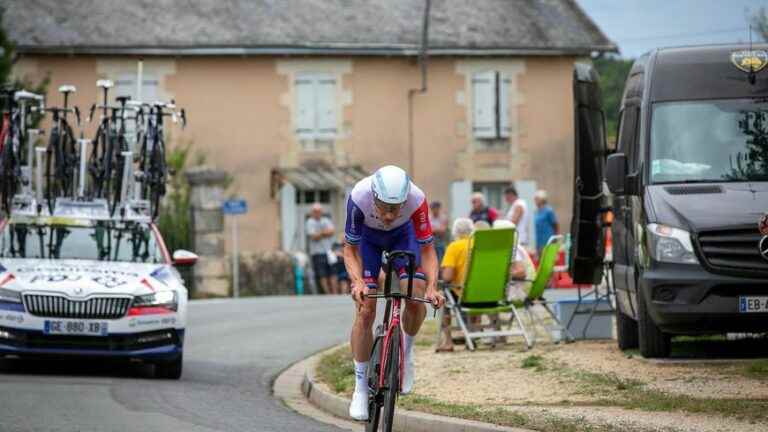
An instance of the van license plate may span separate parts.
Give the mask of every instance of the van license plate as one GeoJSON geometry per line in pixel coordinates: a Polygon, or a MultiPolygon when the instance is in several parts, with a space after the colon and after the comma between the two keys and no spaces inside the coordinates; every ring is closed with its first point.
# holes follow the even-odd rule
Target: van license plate
{"type": "Polygon", "coordinates": [[[108,333],[108,323],[104,322],[77,320],[46,320],[44,324],[44,334],[73,335],[98,336],[106,336],[108,333]]]}
{"type": "Polygon", "coordinates": [[[763,296],[759,297],[753,296],[741,296],[739,299],[739,313],[768,312],[768,296],[763,296]]]}

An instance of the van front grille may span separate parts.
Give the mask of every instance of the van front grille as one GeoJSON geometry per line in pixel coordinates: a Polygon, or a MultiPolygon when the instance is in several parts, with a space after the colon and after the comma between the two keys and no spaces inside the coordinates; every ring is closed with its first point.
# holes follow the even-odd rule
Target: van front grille
{"type": "Polygon", "coordinates": [[[697,237],[697,243],[706,266],[713,272],[742,276],[768,276],[768,261],[759,254],[759,243],[762,237],[757,229],[734,229],[730,230],[709,231],[699,233],[697,237]]]}

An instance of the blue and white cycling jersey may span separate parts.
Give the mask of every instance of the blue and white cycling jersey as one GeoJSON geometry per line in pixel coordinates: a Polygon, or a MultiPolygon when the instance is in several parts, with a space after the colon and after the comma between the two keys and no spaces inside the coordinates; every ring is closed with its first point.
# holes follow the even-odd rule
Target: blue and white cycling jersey
{"type": "MultiPolygon", "coordinates": [[[[409,250],[417,256],[417,267],[420,262],[420,246],[432,243],[433,235],[429,217],[427,200],[423,191],[411,182],[409,195],[398,216],[392,224],[386,226],[378,215],[372,190],[372,177],[367,177],[356,184],[351,192],[347,202],[347,215],[345,229],[345,239],[348,244],[360,246],[363,263],[363,277],[369,287],[375,288],[381,265],[382,252],[394,250],[409,250]]],[[[401,276],[405,278],[403,263],[395,264],[401,276]]],[[[415,276],[423,278],[423,274],[419,271],[415,276]]]]}

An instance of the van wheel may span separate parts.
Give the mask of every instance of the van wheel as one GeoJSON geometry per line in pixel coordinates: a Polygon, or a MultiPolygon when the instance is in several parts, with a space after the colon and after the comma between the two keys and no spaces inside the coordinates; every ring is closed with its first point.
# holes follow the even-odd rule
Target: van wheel
{"type": "Polygon", "coordinates": [[[157,363],[155,366],[155,378],[162,379],[179,380],[182,374],[183,356],[179,355],[175,360],[168,362],[157,363]]]}
{"type": "Polygon", "coordinates": [[[642,356],[648,358],[664,358],[669,357],[671,349],[671,336],[662,332],[656,325],[648,313],[646,302],[641,293],[638,293],[638,311],[639,347],[642,356]]]}
{"type": "Polygon", "coordinates": [[[617,304],[615,309],[615,313],[617,330],[617,343],[620,350],[636,349],[639,345],[638,323],[630,317],[624,314],[621,310],[619,305],[617,304]]]}

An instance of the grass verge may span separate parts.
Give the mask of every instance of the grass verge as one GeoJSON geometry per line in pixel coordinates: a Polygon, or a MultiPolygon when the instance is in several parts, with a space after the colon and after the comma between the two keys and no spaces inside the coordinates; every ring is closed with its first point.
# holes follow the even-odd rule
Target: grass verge
{"type": "MultiPolygon", "coordinates": [[[[613,374],[601,374],[572,369],[560,364],[548,368],[562,376],[577,380],[584,385],[584,392],[597,398],[594,404],[653,412],[675,412],[680,411],[695,414],[703,414],[728,417],[755,422],[768,422],[768,401],[756,399],[737,399],[697,397],[668,393],[647,388],[643,381],[621,378],[613,374]]],[[[768,367],[768,363],[756,362],[746,369],[753,370],[755,374],[763,374],[763,367],[768,367]]]]}
{"type": "MultiPolygon", "coordinates": [[[[487,407],[474,404],[459,404],[449,403],[418,395],[408,395],[398,399],[398,406],[408,410],[483,422],[504,426],[526,428],[543,432],[627,432],[627,427],[589,424],[582,418],[567,418],[544,414],[531,415],[500,407],[487,407]]],[[[354,370],[349,346],[344,346],[323,356],[318,365],[317,376],[320,381],[326,384],[336,393],[350,397],[354,388],[354,370]]],[[[540,356],[530,356],[540,358],[528,361],[535,363],[532,367],[544,367],[539,364],[542,360],[540,356]]]]}

